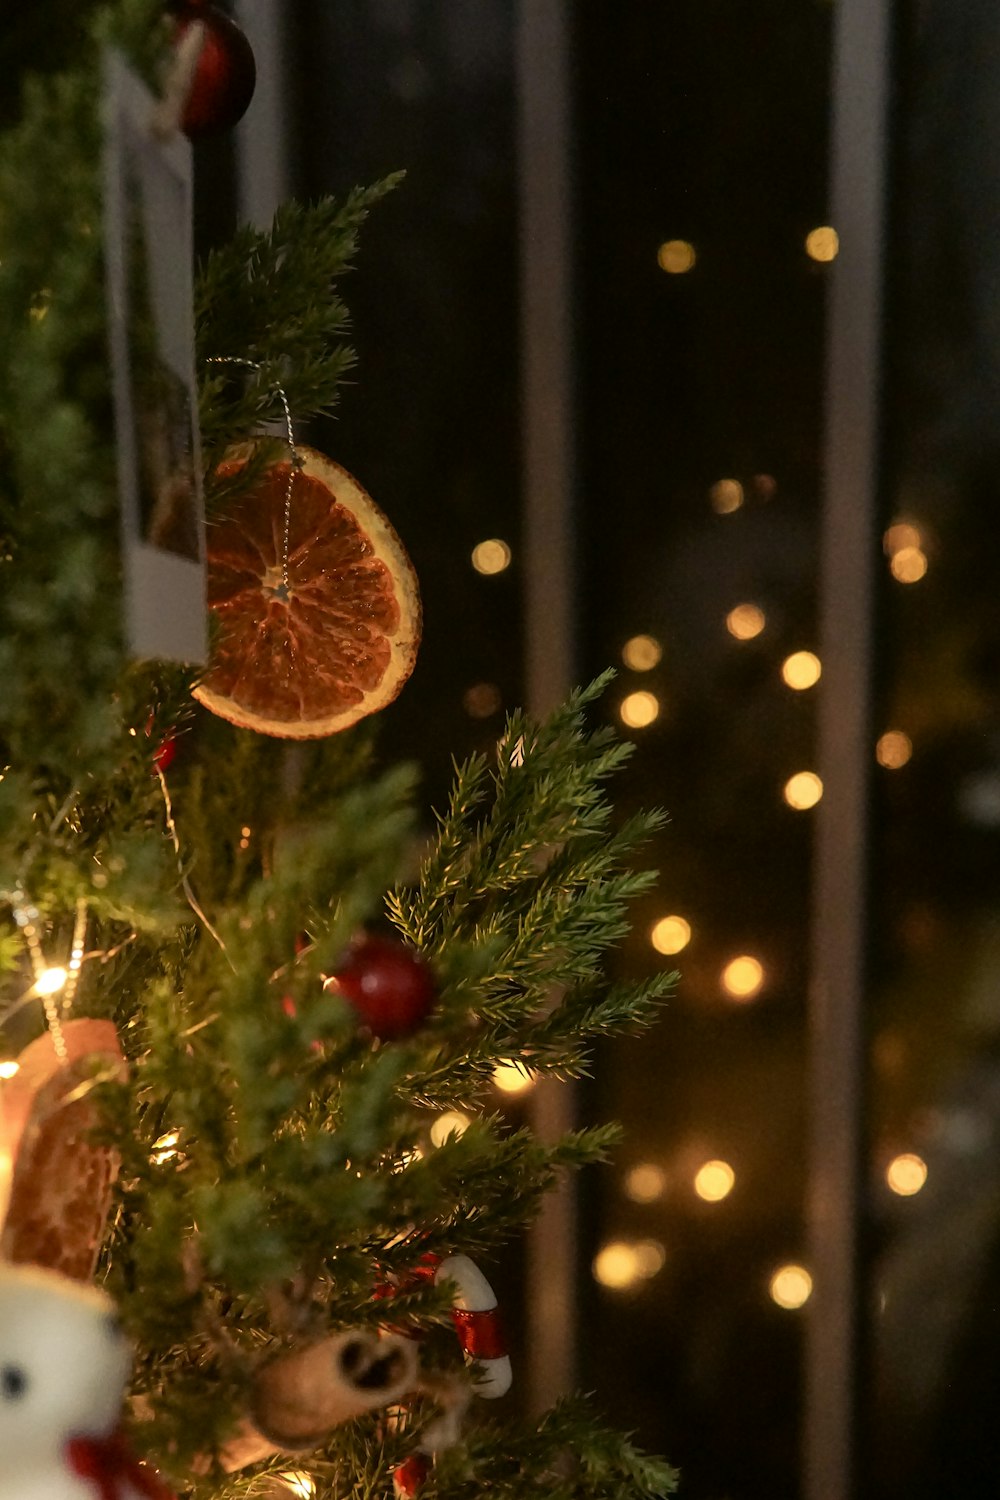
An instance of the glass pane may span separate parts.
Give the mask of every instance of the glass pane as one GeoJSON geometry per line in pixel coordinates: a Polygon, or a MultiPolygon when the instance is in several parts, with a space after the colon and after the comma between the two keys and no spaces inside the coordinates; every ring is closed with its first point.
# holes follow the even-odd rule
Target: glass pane
{"type": "Polygon", "coordinates": [[[815,800],[816,568],[825,289],[835,246],[825,211],[830,8],[796,1],[741,7],[684,0],[665,6],[590,1],[577,12],[581,287],[582,473],[586,512],[588,664],[620,668],[607,712],[637,744],[625,802],[666,805],[672,821],[650,856],[662,872],[621,958],[633,974],[680,966],[679,993],[650,1037],[608,1050],[599,1070],[597,1114],[624,1120],[627,1146],[599,1183],[589,1248],[584,1381],[619,1420],[679,1465],[689,1495],[785,1498],[798,1494],[802,1302],[808,1292],[804,1240],[804,1040],[809,869],[815,800]]]}
{"type": "Polygon", "coordinates": [[[884,553],[885,692],[879,718],[872,1056],[874,1091],[870,1168],[874,1255],[871,1278],[874,1372],[872,1413],[873,1492],[884,1498],[994,1495],[1000,1485],[1000,1437],[991,1401],[1000,1359],[1000,1172],[996,1146],[1000,1125],[1000,646],[996,557],[1000,500],[997,480],[1000,305],[995,230],[1000,211],[1000,17],[993,5],[930,2],[901,8],[896,177],[887,268],[890,288],[887,505],[884,553]]]}

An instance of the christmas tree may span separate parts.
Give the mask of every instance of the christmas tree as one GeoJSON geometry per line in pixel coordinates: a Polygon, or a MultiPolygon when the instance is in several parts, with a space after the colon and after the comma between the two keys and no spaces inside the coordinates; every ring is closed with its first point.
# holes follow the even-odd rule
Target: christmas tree
{"type": "MultiPolygon", "coordinates": [[[[674,1490],[673,1472],[602,1426],[583,1400],[566,1399],[529,1430],[475,1398],[507,1388],[506,1356],[482,1271],[527,1224],[559,1172],[605,1159],[616,1131],[599,1126],[544,1144],[489,1111],[490,1080],[500,1064],[562,1079],[585,1073],[594,1039],[650,1024],[670,981],[606,984],[601,960],[627,929],[626,905],[652,878],[629,863],[659,815],[615,823],[606,785],[629,749],[585,720],[600,681],[540,723],[513,714],[494,752],[457,766],[451,800],[426,838],[415,825],[413,769],[380,765],[368,716],[403,685],[420,614],[399,541],[348,476],[296,444],[289,425],[330,410],[353,357],[336,281],[355,256],[359,228],[391,180],[336,201],[283,208],[266,234],[244,229],[198,266],[194,301],[201,447],[215,621],[210,667],[136,659],[123,627],[119,479],[108,354],[107,217],[101,218],[108,83],[101,59],[112,46],[166,104],[165,139],[177,130],[206,38],[184,51],[180,22],[150,0],[74,7],[71,64],[27,79],[16,119],[0,144],[0,299],[5,357],[0,374],[0,818],[2,1135],[11,1168],[2,1255],[102,1283],[113,1297],[136,1354],[126,1416],[131,1444],[183,1494],[442,1495],[662,1496],[674,1490]],[[226,613],[219,558],[264,516],[273,545],[266,626],[226,613]],[[310,589],[340,579],[338,630],[352,645],[330,670],[325,635],[305,631],[304,579],[321,546],[334,561],[309,573],[310,589]],[[317,707],[283,698],[273,668],[276,635],[328,694],[317,707]],[[366,545],[336,574],[348,543],[312,518],[332,494],[366,545]],[[464,1131],[431,1128],[456,1107],[472,1119],[464,1131]]],[[[133,317],[140,375],[155,321],[137,296],[133,317]]],[[[14,1495],[21,1473],[4,1437],[0,1493],[14,1495]]]]}

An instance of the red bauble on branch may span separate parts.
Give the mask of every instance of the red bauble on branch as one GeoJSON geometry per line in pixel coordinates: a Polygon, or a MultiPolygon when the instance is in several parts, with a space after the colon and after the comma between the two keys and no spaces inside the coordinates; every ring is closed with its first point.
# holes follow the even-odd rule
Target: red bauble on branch
{"type": "Polygon", "coordinates": [[[179,40],[194,22],[201,22],[205,28],[205,38],[181,122],[184,132],[193,140],[230,129],[242,118],[253,96],[256,79],[256,66],[253,51],[244,33],[219,7],[206,0],[176,0],[168,7],[175,20],[175,42],[179,40]]]}
{"type": "Polygon", "coordinates": [[[345,958],[328,984],[344,996],[374,1035],[383,1041],[412,1035],[422,1024],[432,1010],[436,997],[436,988],[432,971],[416,951],[390,939],[366,935],[352,942],[345,958]]]}

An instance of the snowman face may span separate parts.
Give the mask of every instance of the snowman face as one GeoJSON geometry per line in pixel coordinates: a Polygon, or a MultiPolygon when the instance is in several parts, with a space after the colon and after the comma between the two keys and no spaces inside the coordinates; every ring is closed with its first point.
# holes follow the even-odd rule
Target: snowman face
{"type": "Polygon", "coordinates": [[[29,1465],[61,1460],[65,1443],[72,1437],[107,1435],[117,1425],[129,1363],[129,1351],[108,1298],[94,1288],[84,1287],[54,1273],[29,1268],[0,1266],[0,1479],[29,1465]]]}

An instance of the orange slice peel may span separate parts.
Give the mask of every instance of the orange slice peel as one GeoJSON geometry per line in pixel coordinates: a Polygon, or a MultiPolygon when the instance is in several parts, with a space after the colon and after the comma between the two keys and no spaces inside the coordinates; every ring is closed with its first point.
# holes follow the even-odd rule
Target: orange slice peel
{"type": "MultiPolygon", "coordinates": [[[[287,459],[252,475],[247,489],[232,496],[207,526],[208,602],[216,624],[209,668],[192,692],[207,709],[238,726],[269,735],[297,739],[318,738],[343,730],[393,701],[413,670],[421,631],[421,609],[416,575],[397,533],[369,495],[348,472],[312,448],[296,445],[298,469],[287,459]],[[287,500],[288,504],[287,589],[283,566],[287,500]]],[[[249,462],[256,448],[252,442],[230,450],[217,470],[220,478],[233,479],[249,462]]]]}

